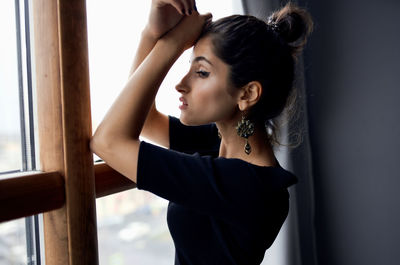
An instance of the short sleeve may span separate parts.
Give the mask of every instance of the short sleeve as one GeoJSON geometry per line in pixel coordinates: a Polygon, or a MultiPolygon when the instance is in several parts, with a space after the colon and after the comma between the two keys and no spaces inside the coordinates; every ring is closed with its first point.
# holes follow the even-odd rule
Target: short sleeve
{"type": "Polygon", "coordinates": [[[238,159],[212,158],[211,156],[201,156],[197,153],[191,155],[159,147],[145,142],[141,142],[139,153],[137,183],[138,189],[144,189],[173,202],[196,210],[205,213],[226,218],[236,217],[240,215],[258,212],[268,198],[278,191],[286,190],[290,176],[279,176],[280,172],[272,168],[257,167],[238,159]]]}
{"type": "Polygon", "coordinates": [[[183,125],[176,117],[169,116],[169,125],[170,145],[170,149],[189,154],[199,153],[201,155],[210,155],[217,158],[219,152],[220,140],[218,136],[218,130],[215,124],[204,125],[198,126],[189,126],[183,125]]]}

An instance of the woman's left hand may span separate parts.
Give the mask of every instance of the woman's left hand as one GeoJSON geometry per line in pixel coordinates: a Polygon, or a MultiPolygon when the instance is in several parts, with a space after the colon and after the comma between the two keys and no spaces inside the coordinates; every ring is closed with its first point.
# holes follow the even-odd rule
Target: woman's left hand
{"type": "Polygon", "coordinates": [[[149,35],[153,38],[157,40],[163,35],[171,29],[186,15],[190,15],[195,9],[195,0],[152,0],[149,18],[146,26],[146,30],[149,35]]]}
{"type": "Polygon", "coordinates": [[[163,38],[169,39],[173,39],[174,43],[185,50],[193,46],[198,39],[202,31],[204,26],[211,21],[212,17],[212,13],[207,13],[202,15],[195,11],[190,16],[186,16],[169,32],[163,38]]]}

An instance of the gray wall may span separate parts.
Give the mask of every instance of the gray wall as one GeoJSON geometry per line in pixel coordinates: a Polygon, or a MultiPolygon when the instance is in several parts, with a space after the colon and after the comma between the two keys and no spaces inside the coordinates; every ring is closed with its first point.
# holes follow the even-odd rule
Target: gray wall
{"type": "MultiPolygon", "coordinates": [[[[297,85],[303,94],[299,102],[304,108],[304,115],[299,121],[307,130],[303,144],[291,152],[291,169],[299,176],[299,182],[292,193],[292,205],[290,221],[290,237],[287,244],[288,261],[283,265],[400,265],[400,212],[400,103],[400,0],[298,0],[299,4],[310,10],[315,22],[315,29],[300,64],[300,69],[304,68],[304,80],[301,74],[297,85]]],[[[278,6],[278,0],[243,0],[245,12],[261,17],[278,6]]]]}
{"type": "MultiPolygon", "coordinates": [[[[316,28],[305,53],[304,60],[310,142],[311,146],[315,214],[314,221],[317,260],[319,265],[389,265],[400,264],[400,174],[399,170],[400,158],[400,1],[396,0],[353,1],[345,0],[310,0],[300,1],[300,5],[308,7],[316,22],[316,28]]],[[[306,240],[307,235],[300,232],[301,239],[306,240]]],[[[299,217],[304,209],[298,208],[299,217]]],[[[299,226],[306,231],[311,227],[299,226]]]]}

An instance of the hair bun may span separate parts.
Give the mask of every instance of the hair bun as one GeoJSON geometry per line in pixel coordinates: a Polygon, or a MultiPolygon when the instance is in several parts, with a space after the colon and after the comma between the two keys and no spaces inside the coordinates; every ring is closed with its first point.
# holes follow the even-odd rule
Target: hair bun
{"type": "Polygon", "coordinates": [[[292,53],[296,54],[302,51],[303,48],[307,41],[307,37],[309,36],[312,31],[313,27],[313,22],[311,16],[305,9],[301,8],[290,2],[279,10],[274,12],[268,19],[268,25],[272,27],[280,36],[284,40],[285,40],[292,49],[292,53]]]}

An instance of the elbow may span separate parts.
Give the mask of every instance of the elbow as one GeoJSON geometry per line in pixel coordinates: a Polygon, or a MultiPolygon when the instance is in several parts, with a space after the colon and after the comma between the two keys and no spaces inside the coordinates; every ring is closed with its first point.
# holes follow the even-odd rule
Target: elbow
{"type": "Polygon", "coordinates": [[[97,151],[97,138],[93,135],[91,139],[90,140],[90,149],[93,153],[97,154],[96,149],[97,151]]]}
{"type": "Polygon", "coordinates": [[[106,153],[109,152],[111,144],[109,142],[106,137],[100,135],[96,132],[92,137],[90,141],[90,147],[91,151],[101,158],[104,159],[106,153]]]}

